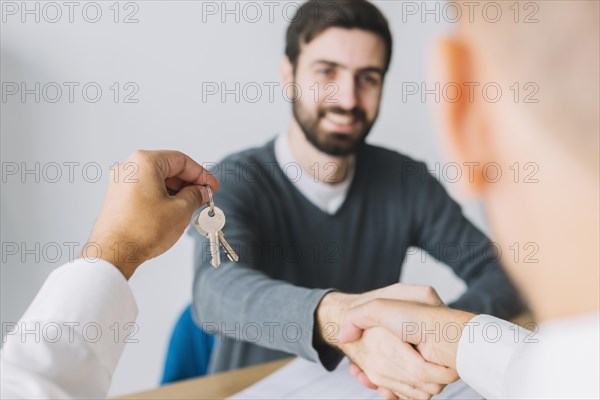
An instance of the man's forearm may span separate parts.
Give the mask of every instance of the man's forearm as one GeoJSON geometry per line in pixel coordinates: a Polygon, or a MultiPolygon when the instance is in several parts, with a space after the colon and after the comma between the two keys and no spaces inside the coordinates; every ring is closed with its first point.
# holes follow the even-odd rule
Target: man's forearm
{"type": "Polygon", "coordinates": [[[351,301],[358,296],[337,292],[330,292],[323,297],[315,313],[315,339],[321,343],[332,347],[340,349],[339,342],[337,339],[337,335],[341,328],[343,321],[343,317],[348,309],[351,307],[351,301]]]}
{"type": "Polygon", "coordinates": [[[201,328],[208,333],[219,333],[237,340],[248,341],[264,347],[295,354],[311,361],[319,361],[319,356],[313,346],[313,336],[314,314],[318,304],[327,290],[319,289],[308,289],[270,278],[261,272],[239,264],[233,265],[226,263],[217,270],[210,267],[200,266],[196,274],[194,286],[194,315],[201,328]]]}

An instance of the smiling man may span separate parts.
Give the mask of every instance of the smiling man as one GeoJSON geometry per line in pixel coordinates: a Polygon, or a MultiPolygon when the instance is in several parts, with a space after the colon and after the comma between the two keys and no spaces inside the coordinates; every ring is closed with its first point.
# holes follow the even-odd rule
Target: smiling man
{"type": "MultiPolygon", "coordinates": [[[[331,27],[309,46],[305,46],[302,58],[302,72],[298,71],[299,49],[294,46],[288,50],[288,59],[284,60],[282,67],[282,76],[286,84],[292,84],[305,90],[317,87],[313,92],[318,101],[308,96],[304,97],[296,93],[293,109],[294,118],[288,137],[297,137],[311,144],[310,148],[330,157],[332,162],[337,164],[340,159],[349,164],[357,150],[369,133],[377,117],[382,93],[384,76],[388,66],[388,56],[382,60],[382,54],[388,54],[390,50],[378,34],[360,29],[350,29],[331,27]],[[361,50],[353,50],[354,45],[361,50]]],[[[292,29],[289,36],[297,36],[292,29]]],[[[302,162],[305,157],[299,157],[302,162]]]]}
{"type": "MultiPolygon", "coordinates": [[[[296,89],[290,129],[264,145],[228,157],[217,167],[222,187],[214,199],[227,215],[227,238],[241,256],[238,265],[226,262],[218,269],[211,268],[207,241],[197,235],[193,310],[196,321],[205,331],[221,333],[212,357],[210,369],[215,372],[280,358],[293,354],[321,363],[332,370],[345,354],[368,371],[361,359],[365,353],[385,360],[390,377],[405,380],[409,395],[414,387],[432,395],[457,377],[449,369],[426,363],[414,349],[387,332],[365,335],[360,341],[341,346],[331,340],[347,308],[370,299],[373,294],[356,295],[398,282],[408,247],[418,247],[450,266],[469,288],[452,306],[509,318],[521,310],[521,302],[492,254],[490,241],[462,215],[460,208],[420,162],[393,151],[366,144],[366,139],[378,116],[385,78],[391,60],[392,38],[386,19],[374,5],[366,1],[334,1],[335,13],[319,13],[320,1],[305,2],[288,30],[286,53],[281,66],[282,82],[296,89]],[[449,246],[461,248],[460,254],[438,250],[449,246]],[[388,357],[392,348],[398,357],[388,357]]],[[[388,296],[406,300],[439,301],[431,288],[398,284],[389,289],[388,296]]]]}

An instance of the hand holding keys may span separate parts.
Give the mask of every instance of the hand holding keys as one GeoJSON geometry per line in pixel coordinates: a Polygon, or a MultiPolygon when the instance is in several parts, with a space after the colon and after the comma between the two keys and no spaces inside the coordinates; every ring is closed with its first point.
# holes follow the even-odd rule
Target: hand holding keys
{"type": "Polygon", "coordinates": [[[194,222],[193,225],[199,233],[208,238],[210,242],[211,260],[211,265],[216,268],[220,265],[220,246],[223,246],[230,261],[238,262],[239,257],[230,245],[226,240],[222,231],[226,220],[224,212],[214,204],[212,190],[207,186],[209,197],[209,206],[202,210],[194,222]]]}

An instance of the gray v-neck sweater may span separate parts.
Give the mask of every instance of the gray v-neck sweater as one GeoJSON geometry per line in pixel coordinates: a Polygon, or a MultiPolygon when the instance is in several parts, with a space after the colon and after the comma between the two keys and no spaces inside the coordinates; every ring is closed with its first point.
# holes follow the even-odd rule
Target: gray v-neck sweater
{"type": "Polygon", "coordinates": [[[208,333],[218,333],[209,368],[212,373],[282,358],[291,354],[322,363],[328,369],[333,369],[343,357],[337,350],[313,343],[314,313],[321,299],[331,289],[351,293],[360,293],[397,283],[408,248],[417,246],[449,266],[468,286],[468,290],[451,307],[508,318],[521,311],[523,306],[516,292],[501,269],[490,241],[464,217],[459,206],[427,170],[426,165],[393,151],[365,144],[357,152],[355,175],[345,201],[335,214],[330,215],[320,210],[300,193],[290,180],[297,176],[299,166],[288,169],[287,176],[278,165],[274,153],[274,141],[269,141],[266,145],[229,156],[213,171],[222,184],[214,201],[226,214],[225,236],[240,256],[240,263],[232,263],[222,254],[222,266],[216,270],[211,266],[207,240],[193,231],[196,244],[194,253],[195,275],[193,290],[193,315],[199,326],[208,333]]]}

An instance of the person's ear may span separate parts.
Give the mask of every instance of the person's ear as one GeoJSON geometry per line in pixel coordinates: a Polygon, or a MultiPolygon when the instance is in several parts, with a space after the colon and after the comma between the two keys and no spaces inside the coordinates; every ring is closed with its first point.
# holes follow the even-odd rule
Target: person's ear
{"type": "Polygon", "coordinates": [[[294,69],[292,64],[288,57],[284,56],[282,59],[280,66],[280,77],[282,85],[291,84],[294,80],[294,69]]]}
{"type": "Polygon", "coordinates": [[[458,38],[443,38],[437,44],[435,66],[436,79],[444,88],[444,97],[439,107],[439,112],[441,119],[441,132],[450,151],[449,158],[459,163],[469,174],[468,179],[463,180],[470,191],[479,194],[484,190],[486,182],[483,175],[483,167],[491,158],[491,145],[489,141],[489,133],[486,126],[485,112],[482,107],[481,88],[477,81],[476,66],[473,62],[473,56],[464,42],[458,38]]]}

